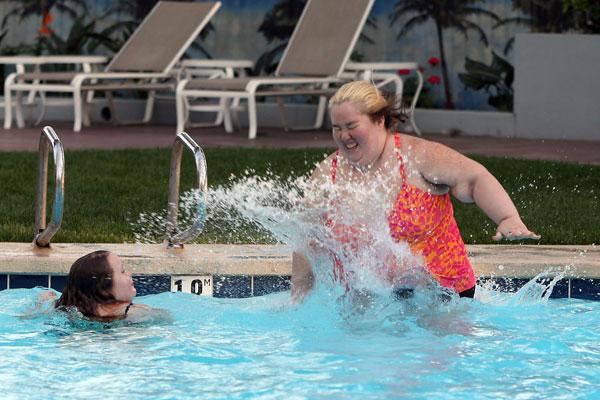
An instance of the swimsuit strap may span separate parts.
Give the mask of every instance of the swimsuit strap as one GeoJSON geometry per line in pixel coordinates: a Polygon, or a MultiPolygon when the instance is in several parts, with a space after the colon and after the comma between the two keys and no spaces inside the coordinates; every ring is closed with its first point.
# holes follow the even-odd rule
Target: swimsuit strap
{"type": "Polygon", "coordinates": [[[130,308],[133,304],[134,303],[130,303],[126,308],[124,313],[123,318],[126,317],[128,312],[130,308]]]}
{"type": "Polygon", "coordinates": [[[333,183],[335,183],[336,179],[336,173],[338,160],[339,150],[337,150],[335,154],[335,156],[332,160],[331,169],[331,178],[333,183]]]}
{"type": "Polygon", "coordinates": [[[402,180],[402,184],[403,188],[405,186],[407,181],[406,178],[406,173],[405,169],[404,160],[401,153],[401,138],[399,133],[395,133],[397,134],[394,134],[395,148],[395,152],[398,159],[400,163],[400,171],[402,180]]]}

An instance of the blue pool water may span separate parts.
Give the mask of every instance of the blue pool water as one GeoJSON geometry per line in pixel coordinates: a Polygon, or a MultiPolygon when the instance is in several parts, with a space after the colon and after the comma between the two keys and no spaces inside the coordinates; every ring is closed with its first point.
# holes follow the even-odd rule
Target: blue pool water
{"type": "Polygon", "coordinates": [[[546,300],[539,285],[527,285],[515,294],[500,293],[478,288],[478,299],[454,299],[447,303],[419,297],[398,302],[382,295],[367,302],[342,300],[330,290],[319,290],[303,304],[294,307],[289,301],[289,292],[247,299],[219,299],[176,293],[166,293],[138,298],[136,302],[168,310],[172,318],[145,323],[119,323],[108,325],[70,322],[64,313],[32,312],[32,307],[41,289],[21,289],[0,291],[0,386],[3,398],[33,399],[44,398],[117,398],[140,399],[204,398],[379,399],[384,398],[438,399],[478,398],[485,399],[512,398],[591,399],[600,397],[600,302],[569,299],[546,300]]]}

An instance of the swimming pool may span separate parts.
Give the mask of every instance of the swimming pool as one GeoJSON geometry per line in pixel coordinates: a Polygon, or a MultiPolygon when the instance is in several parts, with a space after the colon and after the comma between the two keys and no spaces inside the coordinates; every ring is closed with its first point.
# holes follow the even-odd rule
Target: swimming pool
{"type": "Polygon", "coordinates": [[[514,295],[480,289],[477,300],[462,299],[440,304],[416,299],[400,302],[383,297],[375,299],[367,309],[358,309],[339,299],[329,290],[319,290],[302,305],[291,306],[288,292],[247,299],[219,299],[179,293],[166,293],[138,298],[137,302],[169,310],[173,320],[154,324],[72,325],[63,314],[30,314],[30,308],[40,289],[21,289],[0,291],[0,383],[4,398],[159,398],[351,398],[370,399],[393,398],[564,398],[597,398],[600,394],[600,302],[571,299],[549,300],[542,296],[544,287],[531,282],[514,295]]]}
{"type": "MultiPolygon", "coordinates": [[[[291,305],[289,292],[248,297],[269,292],[256,289],[274,287],[270,281],[256,286],[256,277],[270,272],[281,285],[278,290],[289,289],[289,258],[256,250],[254,255],[237,255],[229,245],[222,250],[228,261],[243,260],[243,268],[233,272],[220,263],[219,253],[192,245],[179,253],[162,253],[150,266],[145,247],[132,250],[123,257],[127,267],[140,274],[141,296],[136,302],[167,310],[172,317],[144,323],[119,322],[107,325],[68,320],[66,314],[31,312],[40,289],[14,289],[46,284],[58,288],[74,256],[102,247],[110,249],[113,245],[85,245],[86,250],[57,246],[46,254],[32,254],[30,246],[20,251],[12,244],[1,255],[0,286],[11,290],[0,290],[0,386],[5,397],[22,399],[35,398],[221,398],[346,398],[369,399],[392,398],[600,398],[600,335],[598,331],[600,303],[573,297],[599,297],[597,274],[599,269],[583,270],[594,263],[575,265],[553,288],[525,277],[532,265],[518,253],[505,250],[491,265],[500,276],[518,277],[516,285],[527,284],[514,294],[491,291],[496,282],[483,280],[476,299],[444,300],[420,291],[412,298],[399,301],[384,293],[386,288],[365,279],[358,279],[359,288],[371,287],[378,295],[350,297],[342,295],[340,288],[323,285],[302,305],[291,305]],[[188,274],[210,275],[217,296],[247,298],[220,298],[166,292],[181,272],[180,263],[188,274]],[[220,276],[224,283],[217,288],[215,278],[220,276]],[[261,265],[254,273],[250,264],[261,265]],[[551,295],[568,298],[548,300],[551,295]],[[27,264],[27,272],[19,263],[27,264]]],[[[300,237],[314,228],[297,217],[296,208],[282,207],[279,197],[293,196],[287,204],[297,204],[298,194],[279,186],[281,196],[272,196],[273,189],[250,179],[247,186],[216,194],[223,198],[224,209],[233,207],[262,223],[282,243],[301,243],[300,237]]],[[[580,255],[567,250],[567,262],[537,245],[534,256],[552,258],[536,264],[536,268],[550,264],[565,267],[580,262],[580,255]]],[[[331,270],[329,262],[317,269],[325,283],[331,270]]]]}

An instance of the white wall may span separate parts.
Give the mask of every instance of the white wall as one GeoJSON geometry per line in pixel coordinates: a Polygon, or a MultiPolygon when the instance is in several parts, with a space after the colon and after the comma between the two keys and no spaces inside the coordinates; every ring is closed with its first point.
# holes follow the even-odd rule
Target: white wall
{"type": "Polygon", "coordinates": [[[515,133],[517,137],[532,138],[576,139],[600,140],[600,35],[550,34],[521,34],[516,36],[515,53],[514,111],[515,117],[515,133]]]}

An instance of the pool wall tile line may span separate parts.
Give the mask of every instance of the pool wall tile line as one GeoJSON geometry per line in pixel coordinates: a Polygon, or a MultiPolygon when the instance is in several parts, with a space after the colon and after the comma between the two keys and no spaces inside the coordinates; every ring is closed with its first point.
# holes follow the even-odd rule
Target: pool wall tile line
{"type": "Polygon", "coordinates": [[[291,276],[273,276],[266,275],[264,276],[253,276],[253,296],[260,296],[291,289],[291,276]]]}
{"type": "Polygon", "coordinates": [[[40,286],[43,287],[49,287],[49,275],[37,275],[15,274],[11,274],[9,277],[9,287],[12,289],[17,289],[21,288],[28,289],[40,286]]]}
{"type": "MultiPolygon", "coordinates": [[[[260,296],[283,291],[290,290],[291,286],[291,276],[287,275],[213,275],[213,296],[221,298],[245,298],[255,296],[260,296]]],[[[550,298],[573,298],[600,301],[600,279],[584,278],[571,278],[559,280],[553,288],[550,298]]],[[[0,290],[21,288],[48,287],[58,291],[62,291],[67,279],[67,275],[41,274],[30,275],[26,274],[0,274],[0,290]]],[[[134,275],[133,279],[137,290],[137,296],[143,296],[157,294],[170,291],[171,275],[134,275]]],[[[525,278],[491,277],[479,277],[477,283],[489,289],[512,293],[523,287],[531,279],[525,278]]],[[[542,278],[537,281],[541,284],[548,284],[550,280],[542,278]]]]}
{"type": "Polygon", "coordinates": [[[57,291],[62,292],[66,284],[67,280],[67,276],[65,275],[54,275],[50,276],[50,282],[51,288],[57,291]]]}
{"type": "Polygon", "coordinates": [[[563,279],[559,281],[555,284],[555,285],[550,296],[550,298],[569,298],[569,291],[570,279],[563,279]]]}
{"type": "MultiPolygon", "coordinates": [[[[477,283],[489,289],[496,290],[504,292],[513,293],[522,288],[525,284],[531,280],[527,278],[490,277],[480,277],[477,283]]],[[[550,298],[569,298],[569,286],[572,285],[571,279],[560,279],[552,289],[552,293],[550,294],[550,298]]],[[[548,285],[552,279],[543,278],[536,281],[541,284],[548,285]]],[[[582,288],[582,293],[587,293],[588,287],[582,288]]],[[[600,300],[600,296],[599,298],[594,298],[594,300],[600,300]]],[[[600,282],[598,284],[600,287],[600,282]]]]}
{"type": "Polygon", "coordinates": [[[241,298],[252,297],[252,287],[251,276],[236,276],[214,275],[213,278],[213,297],[226,298],[241,298]]]}
{"type": "Polygon", "coordinates": [[[132,277],[137,291],[137,296],[141,296],[157,294],[170,291],[171,279],[171,275],[137,275],[132,277]]]}
{"type": "Polygon", "coordinates": [[[571,298],[583,299],[590,300],[600,300],[600,280],[596,279],[577,278],[573,278],[571,281],[571,298]]]}

